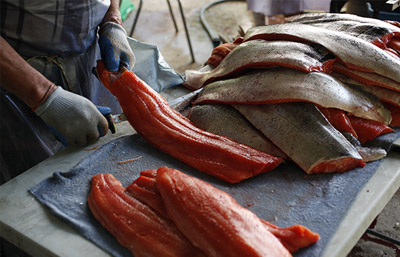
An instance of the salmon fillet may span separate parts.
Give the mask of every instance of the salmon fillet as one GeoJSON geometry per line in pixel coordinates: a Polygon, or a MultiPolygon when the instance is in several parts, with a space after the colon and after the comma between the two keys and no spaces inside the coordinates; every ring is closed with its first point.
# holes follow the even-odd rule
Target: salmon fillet
{"type": "MultiPolygon", "coordinates": [[[[294,225],[287,228],[281,228],[267,221],[261,220],[267,230],[277,237],[284,246],[292,253],[293,253],[302,248],[309,246],[319,240],[319,235],[313,232],[301,225],[294,225]]],[[[156,184],[156,180],[157,172],[149,174],[146,170],[147,174],[141,173],[141,176],[125,189],[130,194],[163,215],[167,216],[165,206],[160,194],[158,191],[156,184]],[[146,183],[143,183],[142,177],[148,179],[146,183]],[[152,194],[148,192],[152,190],[152,194]]]]}
{"type": "Polygon", "coordinates": [[[191,256],[206,257],[201,251],[192,245],[170,220],[163,217],[156,213],[149,207],[126,193],[125,189],[117,179],[112,174],[98,174],[92,178],[91,190],[88,199],[89,208],[94,216],[118,241],[123,246],[127,248],[136,257],[146,256],[147,257],[184,257],[191,256]]]}

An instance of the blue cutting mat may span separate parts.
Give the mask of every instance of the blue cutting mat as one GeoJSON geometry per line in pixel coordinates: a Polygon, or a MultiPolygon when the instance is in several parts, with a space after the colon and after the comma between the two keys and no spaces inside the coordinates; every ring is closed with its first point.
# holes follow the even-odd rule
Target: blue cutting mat
{"type": "MultiPolygon", "coordinates": [[[[116,139],[104,145],[82,160],[68,172],[54,172],[53,176],[46,179],[29,190],[44,206],[50,209],[52,213],[72,226],[76,231],[95,243],[101,248],[115,256],[131,256],[128,250],[120,246],[117,242],[94,218],[90,212],[86,200],[89,192],[91,177],[99,173],[112,173],[126,187],[137,178],[141,170],[154,169],[163,166],[174,168],[204,180],[233,196],[241,205],[246,207],[255,213],[261,218],[282,227],[286,227],[295,224],[301,224],[320,234],[321,239],[315,244],[294,254],[299,257],[316,257],[321,256],[329,240],[334,234],[354,199],[359,191],[379,167],[381,161],[370,163],[363,167],[341,174],[321,174],[307,175],[294,164],[287,163],[279,166],[276,170],[255,177],[234,185],[223,182],[196,170],[159,151],[146,142],[137,134],[116,139]],[[124,164],[118,164],[118,162],[134,158],[142,156],[139,160],[124,164]]],[[[379,145],[387,149],[400,135],[400,129],[396,132],[380,137],[379,145]]]]}

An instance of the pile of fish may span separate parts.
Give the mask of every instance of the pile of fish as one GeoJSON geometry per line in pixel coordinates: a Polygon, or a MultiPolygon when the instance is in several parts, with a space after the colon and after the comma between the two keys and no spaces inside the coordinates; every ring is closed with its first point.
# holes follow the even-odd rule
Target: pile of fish
{"type": "Polygon", "coordinates": [[[241,206],[228,194],[203,181],[185,174],[183,172],[165,167],[161,167],[157,170],[150,170],[142,171],[140,177],[125,189],[112,174],[98,174],[92,178],[91,190],[88,199],[89,208],[97,220],[125,247],[135,256],[162,257],[212,256],[219,257],[225,256],[274,257],[292,256],[291,253],[308,246],[319,240],[319,235],[300,225],[294,225],[287,228],[281,228],[261,219],[249,210],[241,206]]]}
{"type": "Polygon", "coordinates": [[[110,72],[105,69],[103,63],[99,60],[97,68],[98,75],[103,84],[116,96],[129,122],[135,130],[139,134],[153,146],[179,160],[201,171],[231,183],[236,183],[259,174],[273,170],[282,162],[282,158],[273,156],[269,154],[238,142],[226,137],[205,131],[197,127],[179,112],[169,106],[166,100],[132,72],[126,70],[122,72],[110,72]]]}
{"type": "Polygon", "coordinates": [[[251,28],[240,38],[231,43],[222,44],[214,49],[207,63],[214,69],[203,71],[189,70],[185,72],[186,78],[184,85],[191,90],[201,90],[193,101],[193,105],[188,117],[199,128],[221,135],[229,137],[241,143],[294,162],[308,174],[315,173],[342,172],[364,166],[366,162],[377,160],[386,156],[386,151],[379,148],[365,147],[365,143],[379,136],[393,131],[392,127],[400,126],[400,23],[383,21],[346,14],[317,13],[300,15],[292,17],[285,23],[251,28]]]}

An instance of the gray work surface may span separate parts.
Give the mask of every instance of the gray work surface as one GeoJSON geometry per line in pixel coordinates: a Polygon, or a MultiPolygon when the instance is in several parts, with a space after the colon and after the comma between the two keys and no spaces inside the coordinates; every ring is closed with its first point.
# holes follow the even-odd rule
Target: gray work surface
{"type": "MultiPolygon", "coordinates": [[[[255,212],[261,217],[279,225],[285,226],[294,221],[303,221],[312,220],[316,223],[304,224],[314,230],[321,230],[324,221],[318,219],[325,209],[321,205],[332,207],[330,215],[335,215],[335,210],[344,211],[344,217],[337,225],[332,234],[328,234],[329,238],[323,238],[324,248],[323,252],[320,256],[345,256],[350,250],[375,217],[383,208],[400,186],[400,154],[395,152],[389,152],[388,156],[380,163],[368,180],[363,181],[358,193],[349,200],[340,184],[330,183],[320,183],[328,188],[315,188],[316,195],[308,195],[307,191],[298,191],[303,194],[292,201],[285,199],[281,204],[281,210],[293,208],[302,200],[307,199],[316,211],[312,213],[303,213],[311,216],[306,217],[299,211],[296,216],[285,213],[271,217],[275,210],[268,212],[269,206],[263,206],[264,200],[268,198],[273,199],[281,194],[281,188],[263,188],[257,181],[269,176],[276,177],[278,172],[282,172],[286,176],[290,176],[299,171],[285,171],[284,167],[277,171],[251,179],[243,184],[256,186],[258,191],[250,198],[246,198],[246,194],[242,195],[234,193],[237,187],[241,187],[241,183],[234,186],[218,182],[214,179],[203,174],[199,176],[232,194],[239,202],[255,212]],[[340,198],[331,203],[319,202],[319,198],[330,192],[336,194],[340,198]]],[[[90,159],[101,147],[96,150],[92,150],[93,147],[103,145],[119,137],[134,134],[133,130],[127,122],[119,123],[117,134],[105,136],[93,145],[85,148],[68,148],[31,169],[0,187],[0,236],[8,240],[24,250],[34,256],[108,256],[109,254],[88,240],[66,223],[40,204],[27,190],[52,176],[55,171],[68,172],[78,163],[90,159]]],[[[314,186],[318,180],[324,181],[323,174],[304,179],[310,186],[314,186]]],[[[341,182],[340,177],[349,176],[346,174],[328,175],[330,180],[341,182]]],[[[350,173],[353,180],[357,178],[354,174],[359,173],[360,178],[364,177],[361,169],[350,173]]],[[[294,175],[306,178],[305,174],[298,173],[294,175]]],[[[121,160],[126,160],[128,155],[121,155],[121,160]]],[[[135,162],[128,164],[127,168],[134,167],[135,162]]],[[[195,171],[189,170],[190,174],[197,176],[195,171]]],[[[136,136],[127,136],[133,140],[136,136]]],[[[325,231],[316,231],[323,235],[325,231]]],[[[318,248],[318,244],[311,247],[318,248]]],[[[327,226],[326,230],[333,229],[327,226]]],[[[294,180],[291,185],[296,185],[294,180]]],[[[300,251],[299,256],[304,256],[300,251]]],[[[147,159],[143,157],[143,162],[147,159]]],[[[132,175],[133,180],[136,175],[132,175]]],[[[127,186],[126,181],[123,186],[127,186]]],[[[130,156],[134,158],[139,156],[130,156]]]]}

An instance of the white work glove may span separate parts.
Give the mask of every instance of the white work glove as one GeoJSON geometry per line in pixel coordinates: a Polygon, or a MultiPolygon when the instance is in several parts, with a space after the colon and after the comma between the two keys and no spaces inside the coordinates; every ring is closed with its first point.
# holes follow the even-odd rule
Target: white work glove
{"type": "Polygon", "coordinates": [[[133,52],[128,42],[127,35],[125,29],[121,25],[111,22],[106,22],[101,28],[99,32],[100,37],[99,39],[99,43],[102,59],[105,65],[106,69],[112,72],[117,71],[121,66],[125,67],[129,70],[132,70],[135,62],[135,57],[133,52]]]}
{"type": "Polygon", "coordinates": [[[62,135],[66,140],[69,145],[77,144],[78,145],[84,145],[89,144],[95,141],[99,138],[100,134],[105,135],[108,130],[108,123],[105,117],[101,114],[93,103],[84,97],[65,90],[58,86],[57,88],[35,111],[46,123],[62,135]]]}

